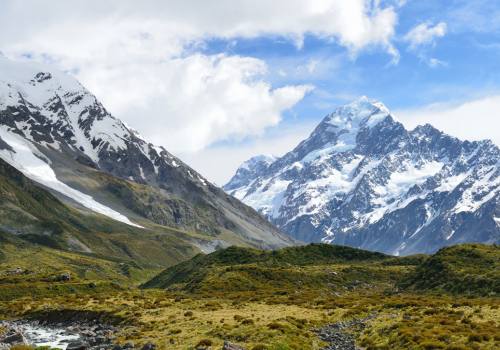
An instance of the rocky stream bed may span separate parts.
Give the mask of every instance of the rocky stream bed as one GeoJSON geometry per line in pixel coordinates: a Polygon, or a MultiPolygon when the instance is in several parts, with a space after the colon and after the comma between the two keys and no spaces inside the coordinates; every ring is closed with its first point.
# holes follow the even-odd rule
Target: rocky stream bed
{"type": "MultiPolygon", "coordinates": [[[[0,321],[0,328],[4,329],[4,333],[0,338],[0,348],[7,349],[16,344],[24,344],[39,347],[45,346],[65,350],[78,350],[89,349],[96,350],[113,349],[118,350],[126,348],[113,344],[117,327],[96,322],[90,322],[68,323],[64,322],[58,323],[54,323],[35,320],[21,320],[19,321],[0,321]]],[[[130,349],[135,347],[131,344],[130,349]]]]}
{"type": "MultiPolygon", "coordinates": [[[[109,324],[103,323],[97,319],[93,320],[79,320],[69,319],[59,322],[52,320],[32,320],[0,321],[0,350],[8,350],[14,345],[22,344],[37,347],[46,347],[64,350],[131,350],[135,349],[146,350],[156,350],[156,344],[148,343],[137,348],[133,343],[119,344],[115,343],[116,334],[120,328],[109,324]]],[[[361,330],[365,327],[365,323],[376,316],[372,315],[362,319],[357,319],[333,323],[314,330],[320,339],[329,344],[321,350],[360,350],[355,344],[355,339],[352,332],[361,330]]],[[[237,345],[225,342],[221,350],[244,350],[246,349],[237,345]]],[[[214,350],[211,346],[195,348],[199,350],[214,350]]]]}

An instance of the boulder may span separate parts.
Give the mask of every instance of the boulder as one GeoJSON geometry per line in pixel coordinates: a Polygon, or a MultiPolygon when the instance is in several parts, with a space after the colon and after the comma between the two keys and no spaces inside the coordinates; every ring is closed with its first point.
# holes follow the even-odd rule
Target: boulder
{"type": "Polygon", "coordinates": [[[12,275],[18,275],[26,273],[26,271],[20,267],[16,267],[15,269],[9,270],[8,269],[7,274],[12,275]]]}
{"type": "Polygon", "coordinates": [[[156,349],[156,345],[150,342],[146,343],[142,348],[142,350],[154,350],[156,349]]]}
{"type": "Polygon", "coordinates": [[[67,350],[85,350],[89,348],[89,345],[85,342],[78,340],[74,341],[71,341],[68,345],[66,349],[67,350]]]}
{"type": "Polygon", "coordinates": [[[230,343],[231,342],[225,341],[223,346],[222,349],[223,350],[244,350],[246,349],[238,345],[230,343]]]}
{"type": "Polygon", "coordinates": [[[70,281],[71,279],[71,274],[69,273],[63,273],[58,276],[57,277],[57,281],[70,281]]]}
{"type": "Polygon", "coordinates": [[[106,344],[110,342],[110,340],[103,336],[97,336],[89,339],[89,341],[90,345],[94,346],[99,345],[106,344]]]}
{"type": "Polygon", "coordinates": [[[16,330],[13,330],[9,332],[1,339],[0,338],[0,343],[11,344],[9,345],[20,344],[27,344],[26,340],[21,332],[16,330]]]}

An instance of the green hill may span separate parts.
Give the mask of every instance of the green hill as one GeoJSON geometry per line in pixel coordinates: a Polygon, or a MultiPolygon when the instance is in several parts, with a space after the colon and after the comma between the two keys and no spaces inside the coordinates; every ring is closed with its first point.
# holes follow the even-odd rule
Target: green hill
{"type": "Polygon", "coordinates": [[[401,281],[400,286],[406,289],[418,291],[429,290],[459,294],[484,295],[496,295],[500,294],[500,247],[496,245],[491,246],[479,244],[463,244],[442,249],[421,264],[409,275],[401,281]]]}
{"type": "Polygon", "coordinates": [[[325,288],[340,289],[352,287],[356,285],[366,285],[379,282],[388,283],[397,273],[393,275],[384,272],[388,270],[399,270],[400,266],[383,265],[395,259],[380,253],[370,252],[348,247],[323,244],[312,244],[306,246],[290,247],[272,251],[262,251],[248,248],[232,247],[206,255],[201,254],[187,261],[166,269],[160,274],[144,284],[142,288],[178,288],[192,292],[214,293],[227,291],[278,290],[291,291],[297,288],[325,288]]]}

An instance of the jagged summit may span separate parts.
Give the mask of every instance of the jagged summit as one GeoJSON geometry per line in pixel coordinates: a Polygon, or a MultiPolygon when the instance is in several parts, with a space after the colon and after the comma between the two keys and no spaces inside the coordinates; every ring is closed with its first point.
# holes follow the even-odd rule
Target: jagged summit
{"type": "Polygon", "coordinates": [[[263,163],[269,165],[273,163],[277,158],[276,156],[270,155],[263,154],[263,155],[254,156],[243,163],[242,164],[241,168],[245,168],[249,170],[253,169],[254,167],[260,163],[263,163]]]}
{"type": "Polygon", "coordinates": [[[2,74],[0,81],[0,108],[5,110],[1,117],[1,124],[13,128],[17,128],[20,133],[29,140],[43,143],[57,149],[67,146],[76,152],[81,151],[89,162],[93,162],[97,166],[100,160],[101,154],[110,149],[117,151],[127,149],[126,142],[141,140],[124,123],[111,115],[97,99],[75,79],[66,74],[37,63],[23,63],[0,58],[0,70],[2,74]],[[23,122],[22,128],[17,127],[23,122]]]}
{"type": "Polygon", "coordinates": [[[359,127],[365,126],[369,127],[374,125],[391,114],[388,109],[382,102],[372,99],[362,95],[359,99],[355,100],[348,104],[338,107],[329,115],[324,120],[332,125],[342,129],[351,128],[355,125],[359,127]]]}
{"type": "Polygon", "coordinates": [[[225,189],[228,191],[239,187],[249,182],[259,174],[269,167],[277,158],[277,157],[270,155],[259,155],[253,157],[242,163],[230,181],[230,186],[225,189]]]}
{"type": "Polygon", "coordinates": [[[420,252],[432,252],[445,245],[467,242],[500,242],[500,150],[490,141],[468,142],[448,135],[427,124],[408,131],[382,103],[363,97],[353,102],[337,108],[322,120],[311,135],[290,152],[249,176],[231,180],[224,188],[230,193],[258,210],[274,223],[297,239],[312,242],[320,241],[347,245],[394,254],[410,254],[420,252]]]}

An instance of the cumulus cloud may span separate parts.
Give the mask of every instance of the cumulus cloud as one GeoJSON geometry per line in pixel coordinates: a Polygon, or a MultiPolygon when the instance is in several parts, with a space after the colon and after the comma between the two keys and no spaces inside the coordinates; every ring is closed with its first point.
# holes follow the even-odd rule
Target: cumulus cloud
{"type": "Polygon", "coordinates": [[[435,104],[416,109],[395,111],[395,113],[401,121],[409,127],[430,123],[436,127],[452,135],[463,139],[474,140],[490,139],[493,135],[493,141],[500,146],[500,133],[491,133],[491,130],[500,130],[500,120],[495,112],[500,110],[500,95],[493,95],[452,105],[441,103],[435,104]]]}
{"type": "Polygon", "coordinates": [[[3,0],[0,15],[0,48],[10,57],[26,57],[51,63],[74,74],[109,107],[112,112],[155,141],[175,151],[199,150],[216,141],[259,134],[268,127],[279,123],[283,112],[301,100],[312,87],[308,86],[286,86],[275,88],[268,83],[266,62],[248,57],[201,54],[199,49],[207,39],[216,37],[231,40],[243,37],[278,36],[300,43],[304,35],[308,34],[330,39],[345,47],[354,55],[367,47],[378,47],[396,57],[398,53],[391,43],[398,15],[393,7],[380,5],[380,1],[352,0],[320,0],[311,2],[299,0],[251,1],[218,0],[214,2],[190,0],[169,1],[149,0],[137,1],[127,0],[28,1],[3,0]],[[23,25],[18,25],[19,18],[23,18],[23,25]]]}
{"type": "Polygon", "coordinates": [[[404,40],[408,42],[411,48],[415,49],[420,46],[429,44],[433,44],[437,38],[443,37],[446,33],[447,27],[446,23],[441,22],[433,26],[430,23],[426,22],[418,25],[413,28],[404,36],[404,40]]]}
{"type": "MultiPolygon", "coordinates": [[[[267,68],[264,62],[254,58],[236,56],[195,54],[188,57],[168,60],[152,67],[137,65],[117,69],[113,77],[103,78],[122,86],[129,92],[124,97],[119,90],[107,97],[108,105],[131,124],[139,126],[155,143],[166,144],[172,152],[198,151],[215,142],[230,138],[237,139],[259,134],[268,127],[275,126],[281,121],[282,112],[290,108],[303,98],[306,93],[312,89],[310,85],[287,86],[274,89],[261,78],[267,68]],[[152,110],[159,114],[152,117],[152,123],[144,123],[144,117],[150,115],[152,110]],[[136,80],[136,76],[143,76],[140,81],[136,80]],[[133,98],[129,99],[129,93],[133,98]]],[[[107,69],[103,72],[107,74],[111,71],[107,69]]]]}

